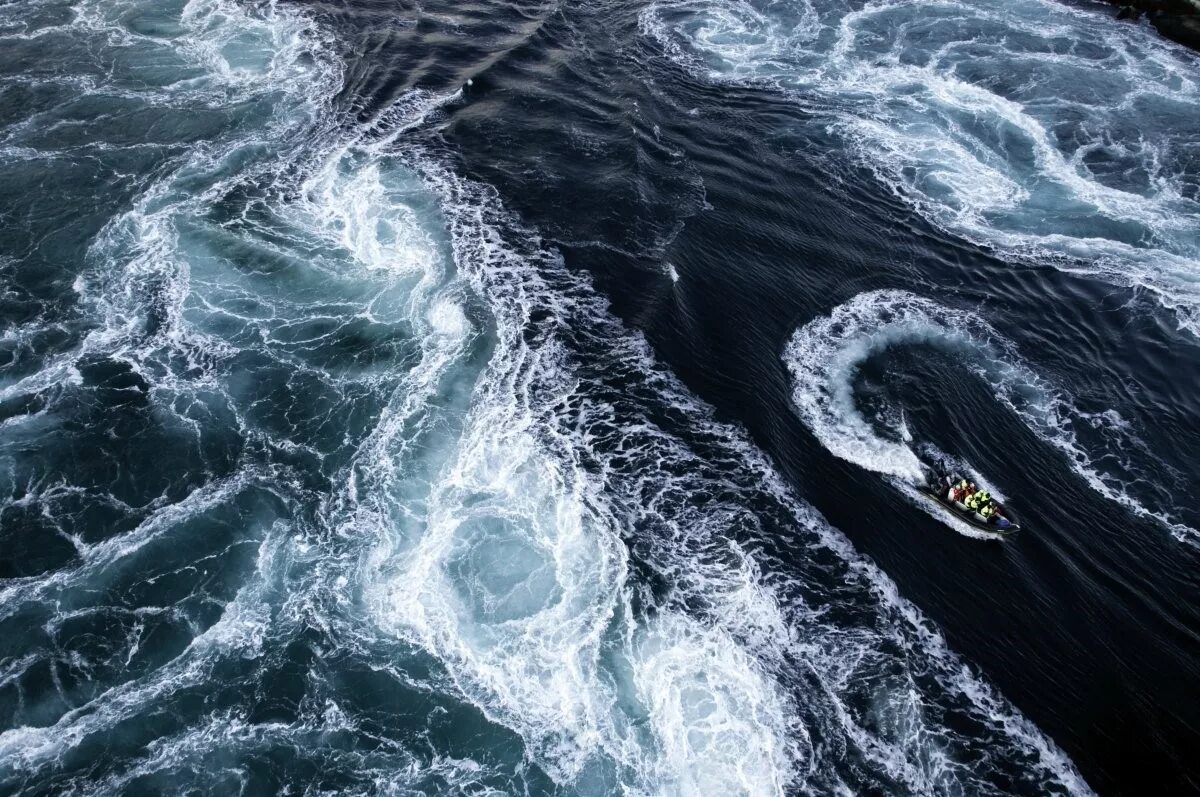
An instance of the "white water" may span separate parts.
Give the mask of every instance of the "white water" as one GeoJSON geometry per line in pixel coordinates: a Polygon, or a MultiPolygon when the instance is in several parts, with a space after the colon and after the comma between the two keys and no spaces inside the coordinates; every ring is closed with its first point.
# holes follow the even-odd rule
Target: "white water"
{"type": "Polygon", "coordinates": [[[862,4],[831,0],[760,2],[753,0],[687,0],[653,5],[641,16],[642,28],[676,61],[705,78],[765,87],[799,103],[809,114],[825,120],[881,183],[936,225],[1021,262],[1043,263],[1145,291],[1176,313],[1179,326],[1200,333],[1200,190],[1189,168],[1200,145],[1200,58],[1165,40],[1147,26],[1116,22],[1107,8],[1087,9],[1050,0],[1018,0],[998,6],[986,0],[879,0],[862,4]]]}
{"type": "MultiPolygon", "coordinates": [[[[397,104],[385,136],[374,125],[343,131],[333,104],[341,69],[321,30],[296,10],[197,0],[176,7],[90,4],[61,30],[132,48],[179,78],[150,89],[114,78],[104,89],[185,110],[242,104],[248,116],[205,144],[186,148],[97,239],[77,289],[96,324],[80,345],[16,391],[69,390],[77,361],[94,354],[127,364],[145,380],[156,414],[202,438],[227,428],[268,455],[211,480],[179,501],[165,496],[134,529],[82,547],[77,564],[3,585],[6,612],[55,613],[115,611],[108,589],[179,575],[154,568],[188,537],[187,521],[256,489],[295,513],[231,515],[239,539],[257,551],[238,588],[211,623],[191,604],[222,600],[204,583],[174,606],[137,608],[183,615],[193,638],[173,659],[144,673],[98,676],[94,693],[44,726],[13,727],[0,734],[0,777],[31,783],[56,774],[56,787],[117,792],[156,774],[177,785],[248,776],[243,753],[282,739],[296,753],[360,777],[361,791],[473,784],[498,763],[486,746],[468,759],[425,754],[431,739],[398,733],[373,757],[330,748],[340,734],[377,734],[377,717],[349,717],[323,682],[340,661],[389,676],[397,691],[413,687],[471,707],[522,742],[521,757],[570,792],[647,794],[780,794],[790,790],[853,792],[843,755],[910,790],[991,793],[1004,778],[968,762],[978,754],[1040,784],[1089,790],[1063,754],[956,656],[888,580],[788,489],[739,431],[722,425],[654,362],[645,344],[614,321],[598,297],[501,209],[491,190],[461,179],[401,136],[448,99],[411,94],[397,104]],[[227,671],[272,673],[273,654],[294,640],[312,637],[315,662],[304,676],[316,697],[292,723],[252,722],[246,709],[209,708],[177,734],[156,739],[99,784],[71,758],[87,744],[126,733],[139,717],[170,716],[189,689],[222,694],[227,671]],[[336,426],[340,409],[368,393],[385,399],[363,435],[336,426]],[[804,582],[758,549],[780,538],[813,554],[804,582]],[[392,357],[334,364],[326,346],[361,333],[360,355],[387,349],[392,357]],[[660,596],[633,571],[632,550],[670,588],[660,596]],[[124,21],[154,11],[162,25],[154,36],[134,33],[124,21]],[[242,188],[254,195],[223,221],[212,210],[242,188]],[[827,620],[849,600],[856,620],[843,625],[827,620]],[[613,392],[596,373],[621,370],[621,390],[613,392]],[[325,409],[310,416],[295,397],[325,409]]],[[[56,652],[40,647],[3,670],[7,678],[56,652]]],[[[133,633],[113,646],[128,662],[141,644],[133,633]]],[[[217,567],[223,550],[184,568],[217,567]]]]}
{"type": "Polygon", "coordinates": [[[1161,509],[1148,508],[1129,494],[1124,474],[1107,472],[1100,463],[1106,460],[1122,461],[1119,452],[1145,448],[1115,410],[1098,416],[1076,410],[1071,397],[1032,370],[1012,345],[980,317],[897,289],[865,292],[806,324],[794,334],[783,355],[793,378],[793,399],[798,413],[823,446],[836,455],[861,467],[886,475],[923,506],[927,504],[910,485],[922,482],[921,461],[911,443],[898,434],[894,439],[882,437],[858,408],[854,394],[854,380],[863,362],[894,347],[925,344],[955,355],[955,362],[990,386],[994,396],[1044,441],[1063,452],[1074,471],[1098,493],[1137,514],[1157,520],[1182,539],[1195,539],[1198,532],[1177,522],[1161,509]],[[1090,440],[1098,435],[1106,448],[1092,451],[1079,437],[1086,431],[1090,440]]]}
{"type": "MultiPolygon", "coordinates": [[[[495,230],[478,227],[477,213],[497,214],[485,192],[427,163],[423,168],[446,202],[457,259],[480,294],[489,296],[497,327],[494,354],[476,390],[461,433],[425,493],[394,496],[378,490],[359,504],[357,525],[378,528],[381,536],[355,577],[380,628],[431,651],[448,668],[457,688],[495,720],[520,730],[529,751],[558,781],[589,791],[588,781],[612,767],[632,793],[777,793],[793,778],[795,749],[789,733],[788,700],[778,683],[730,633],[664,609],[649,627],[633,614],[627,549],[620,536],[626,520],[606,479],[596,477],[582,460],[612,456],[594,449],[588,435],[576,438],[563,425],[564,404],[587,406],[592,400],[576,391],[569,352],[553,337],[531,347],[522,332],[535,310],[551,308],[565,320],[580,299],[556,295],[524,258],[502,244],[495,230]],[[383,516],[421,515],[415,528],[388,528],[383,516]],[[700,672],[693,657],[700,649],[709,652],[700,672]]],[[[386,473],[396,466],[389,454],[366,469],[386,473]]],[[[580,318],[576,323],[611,324],[603,315],[580,318]]],[[[705,581],[715,601],[722,583],[705,581]]],[[[606,413],[602,404],[580,413],[606,413]]]]}

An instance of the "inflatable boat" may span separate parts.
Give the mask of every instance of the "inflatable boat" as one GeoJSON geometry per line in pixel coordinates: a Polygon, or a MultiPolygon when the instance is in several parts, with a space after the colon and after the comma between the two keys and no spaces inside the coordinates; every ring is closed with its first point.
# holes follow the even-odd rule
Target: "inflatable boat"
{"type": "Polygon", "coordinates": [[[974,527],[986,532],[1003,536],[1020,530],[1019,522],[1011,512],[1001,504],[993,500],[991,504],[995,511],[987,518],[962,502],[950,499],[951,487],[965,477],[954,472],[940,475],[933,474],[921,489],[950,513],[974,527]]]}

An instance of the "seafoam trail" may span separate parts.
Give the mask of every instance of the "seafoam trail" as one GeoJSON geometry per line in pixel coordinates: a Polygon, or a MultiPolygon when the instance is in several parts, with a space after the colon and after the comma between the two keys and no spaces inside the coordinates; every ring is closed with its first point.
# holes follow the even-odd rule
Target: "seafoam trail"
{"type": "Polygon", "coordinates": [[[1098,493],[1138,515],[1158,521],[1180,539],[1195,542],[1200,533],[1172,518],[1170,507],[1150,508],[1128,493],[1128,483],[1142,476],[1132,465],[1122,473],[1109,471],[1099,462],[1122,463],[1130,459],[1121,452],[1140,451],[1150,459],[1152,455],[1115,410],[1098,415],[1077,409],[1071,396],[1035,372],[1023,359],[1014,345],[977,314],[953,308],[899,289],[864,292],[801,327],[792,337],[782,356],[793,377],[793,401],[801,418],[823,446],[841,458],[888,477],[922,504],[926,503],[910,485],[923,483],[922,460],[909,440],[884,437],[857,407],[853,382],[863,364],[893,347],[926,346],[954,355],[953,362],[983,380],[995,397],[1045,442],[1063,452],[1076,474],[1098,493]]]}
{"type": "MultiPolygon", "coordinates": [[[[740,430],[723,423],[656,362],[646,343],[615,320],[601,297],[485,186],[457,175],[435,124],[462,96],[409,93],[373,122],[354,123],[338,102],[343,70],[331,34],[299,8],[194,0],[182,3],[54,4],[7,10],[13,41],[36,41],[85,76],[58,75],[69,104],[120,97],[153,121],[189,114],[207,126],[135,163],[140,179],[90,242],[71,291],[70,328],[41,377],[10,382],[30,408],[3,443],[11,491],[77,545],[0,588],[21,599],[2,619],[4,683],[16,685],[0,737],[0,786],[82,792],[303,789],[677,794],[896,791],[996,794],[1010,791],[1089,793],[1067,756],[957,655],[889,580],[793,492],[740,430]],[[120,466],[93,474],[28,444],[95,428],[99,437],[78,440],[120,466]],[[94,405],[113,406],[111,427],[88,414],[94,405]]],[[[45,149],[44,169],[72,156],[26,124],[4,129],[4,145],[45,149]]],[[[90,129],[98,149],[112,130],[90,129]]]]}
{"type": "Polygon", "coordinates": [[[1146,26],[1119,23],[1103,12],[1048,0],[1022,0],[1003,5],[973,0],[880,0],[863,4],[829,0],[782,3],[748,0],[689,0],[651,4],[641,16],[642,30],[671,58],[703,79],[762,87],[799,104],[809,117],[832,130],[884,186],[937,226],[1020,263],[1043,264],[1141,290],[1174,313],[1181,329],[1200,333],[1200,188],[1190,167],[1200,147],[1195,119],[1200,110],[1200,61],[1194,53],[1162,39],[1146,26]]]}

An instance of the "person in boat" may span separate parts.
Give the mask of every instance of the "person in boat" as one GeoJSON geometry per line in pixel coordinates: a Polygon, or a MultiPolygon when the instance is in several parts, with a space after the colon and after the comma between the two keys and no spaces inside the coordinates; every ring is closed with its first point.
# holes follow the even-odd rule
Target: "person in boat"
{"type": "Polygon", "coordinates": [[[966,479],[961,479],[951,487],[948,496],[951,501],[960,502],[964,500],[967,494],[969,484],[966,479]]]}
{"type": "Polygon", "coordinates": [[[986,521],[991,521],[996,512],[995,503],[989,503],[980,508],[979,512],[986,521]]]}

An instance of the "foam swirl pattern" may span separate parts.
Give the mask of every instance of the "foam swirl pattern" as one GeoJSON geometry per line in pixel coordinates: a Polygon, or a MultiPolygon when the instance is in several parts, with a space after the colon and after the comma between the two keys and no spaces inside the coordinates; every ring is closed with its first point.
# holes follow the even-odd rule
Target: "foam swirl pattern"
{"type": "Polygon", "coordinates": [[[887,578],[785,484],[762,454],[657,364],[645,342],[618,322],[589,284],[505,210],[492,189],[456,174],[435,122],[461,95],[402,89],[364,123],[343,105],[344,73],[327,30],[300,9],[212,0],[68,4],[46,0],[0,11],[4,92],[26,92],[34,114],[4,121],[0,145],[11,224],[4,229],[5,268],[28,313],[6,331],[2,439],[6,559],[0,629],[0,789],[16,793],[481,793],[776,794],[800,792],[1088,793],[1067,757],[955,653],[887,578]],[[53,75],[26,68],[35,52],[59,64],[53,75]],[[795,545],[807,556],[782,566],[795,545]]]}
{"type": "Polygon", "coordinates": [[[1077,475],[1102,496],[1139,515],[1155,519],[1181,539],[1195,543],[1198,532],[1173,518],[1174,507],[1148,508],[1126,490],[1130,483],[1151,480],[1140,464],[1123,453],[1137,450],[1153,457],[1116,410],[1094,415],[1077,409],[1071,397],[1029,368],[1014,345],[976,314],[954,309],[904,291],[887,290],[862,293],[796,331],[783,355],[794,380],[793,400],[802,419],[826,448],[843,459],[892,478],[894,484],[912,493],[911,486],[924,482],[922,459],[913,445],[901,435],[887,436],[861,412],[854,394],[854,381],[862,364],[894,347],[924,346],[950,355],[953,366],[972,373],[989,387],[997,401],[1017,415],[1041,440],[1063,452],[1077,475]]]}
{"type": "Polygon", "coordinates": [[[642,27],[672,58],[704,79],[767,88],[799,104],[804,114],[838,132],[843,143],[880,182],[929,221],[976,244],[996,250],[1014,262],[1043,264],[1144,291],[1173,312],[1179,326],[1195,334],[1200,328],[1200,188],[1194,176],[1200,143],[1193,121],[1200,109],[1200,66],[1195,55],[1158,37],[1148,26],[1116,25],[1107,13],[1049,0],[1023,0],[998,8],[994,3],[953,0],[919,4],[902,0],[861,3],[815,0],[787,3],[720,0],[716,2],[656,3],[642,14],[642,27]]]}

